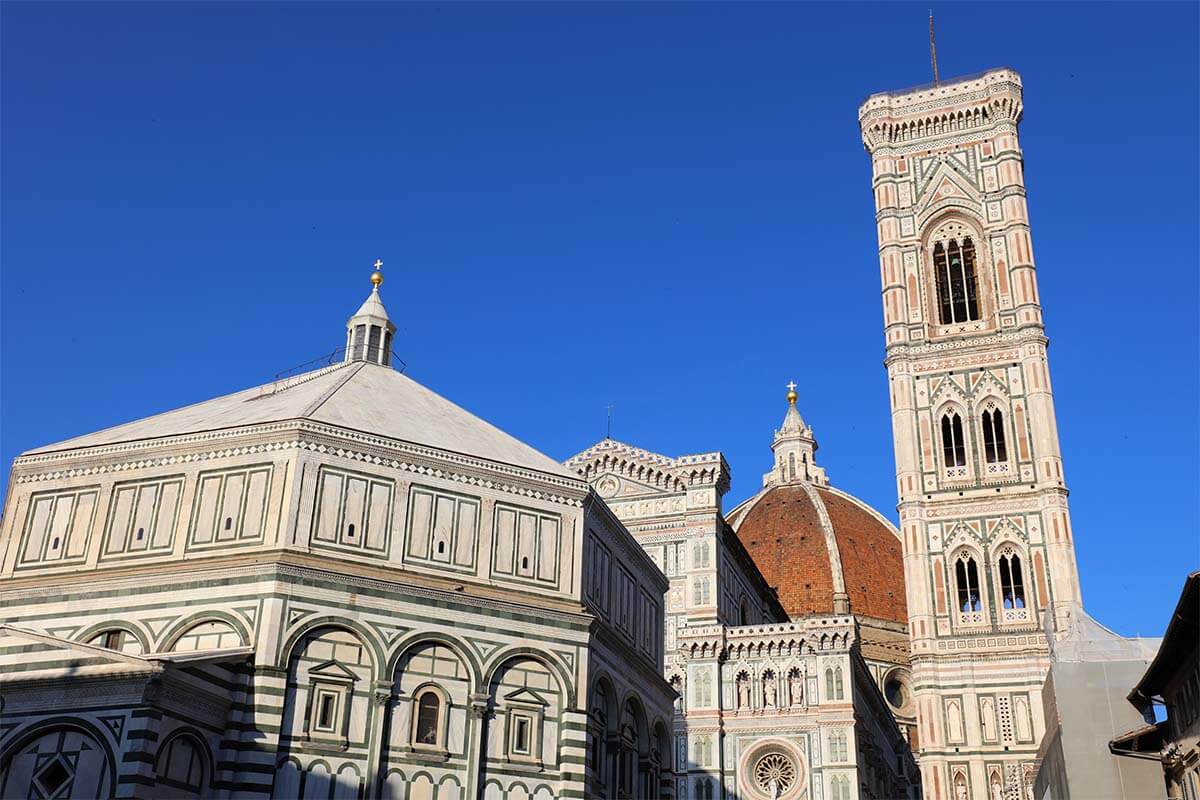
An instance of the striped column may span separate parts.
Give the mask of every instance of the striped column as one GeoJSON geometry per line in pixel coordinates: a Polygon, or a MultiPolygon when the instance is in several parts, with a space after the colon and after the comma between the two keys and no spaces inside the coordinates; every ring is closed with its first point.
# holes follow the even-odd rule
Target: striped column
{"type": "Polygon", "coordinates": [[[580,709],[569,709],[564,711],[562,716],[560,757],[561,765],[561,784],[558,796],[564,798],[582,798],[586,797],[587,773],[587,713],[580,709]]]}
{"type": "Polygon", "coordinates": [[[230,759],[218,765],[218,772],[229,772],[232,777],[227,787],[228,797],[237,800],[263,800],[270,797],[273,784],[286,689],[287,670],[266,666],[253,666],[245,686],[230,715],[228,745],[225,751],[230,759]]]}
{"type": "Polygon", "coordinates": [[[117,767],[117,782],[116,799],[121,800],[152,800],[155,792],[155,758],[157,751],[163,713],[154,707],[161,685],[157,679],[153,679],[148,685],[143,695],[143,702],[131,710],[127,729],[125,733],[126,744],[117,767]]]}

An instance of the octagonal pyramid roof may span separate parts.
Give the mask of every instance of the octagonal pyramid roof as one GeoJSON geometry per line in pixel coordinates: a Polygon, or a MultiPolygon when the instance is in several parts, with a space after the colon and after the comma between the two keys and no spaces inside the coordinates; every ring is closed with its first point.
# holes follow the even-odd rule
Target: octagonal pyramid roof
{"type": "Polygon", "coordinates": [[[578,480],[573,472],[546,455],[474,415],[392,368],[364,361],[348,361],[295,376],[287,380],[245,390],[25,452],[25,456],[292,420],[308,420],[578,480]]]}

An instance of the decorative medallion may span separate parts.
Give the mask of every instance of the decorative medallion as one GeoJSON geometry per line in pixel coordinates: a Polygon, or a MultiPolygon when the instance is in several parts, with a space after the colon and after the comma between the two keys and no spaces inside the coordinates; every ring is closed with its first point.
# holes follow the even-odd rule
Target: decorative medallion
{"type": "Polygon", "coordinates": [[[605,498],[610,498],[616,495],[619,488],[619,482],[614,478],[610,476],[606,476],[597,483],[597,490],[600,495],[605,498]]]}

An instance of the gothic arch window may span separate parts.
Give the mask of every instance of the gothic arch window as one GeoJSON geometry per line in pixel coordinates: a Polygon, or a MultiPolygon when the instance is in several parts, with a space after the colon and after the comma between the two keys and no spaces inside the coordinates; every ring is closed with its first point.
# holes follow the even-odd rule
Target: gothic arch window
{"type": "Polygon", "coordinates": [[[979,572],[976,560],[969,551],[961,551],[955,560],[955,581],[956,585],[958,609],[965,618],[970,614],[969,621],[982,621],[979,616],[982,611],[982,596],[980,592],[979,572]]]}
{"type": "Polygon", "coordinates": [[[951,409],[945,412],[941,419],[941,430],[944,466],[948,468],[965,467],[966,463],[964,436],[962,418],[956,410],[951,409]]]}
{"type": "Polygon", "coordinates": [[[846,762],[848,757],[847,734],[843,731],[836,731],[829,734],[828,746],[829,760],[835,763],[846,762]]]}
{"type": "Polygon", "coordinates": [[[1026,607],[1025,589],[1020,558],[1011,547],[1007,547],[1000,553],[999,564],[1003,607],[1007,609],[1022,609],[1026,607]]]}
{"type": "Polygon", "coordinates": [[[1023,561],[1017,547],[1011,544],[1005,544],[996,551],[996,567],[998,574],[1000,595],[999,599],[1004,621],[1009,622],[1026,621],[1030,618],[1023,561]]]}
{"type": "Polygon", "coordinates": [[[980,319],[976,270],[976,255],[974,243],[970,236],[939,241],[935,244],[932,252],[938,303],[940,324],[949,325],[980,319]]]}
{"type": "Polygon", "coordinates": [[[1008,458],[1003,412],[993,402],[989,402],[981,417],[985,459],[988,464],[994,464],[1007,462],[1008,458]]]}
{"type": "Polygon", "coordinates": [[[840,700],[844,699],[844,686],[843,675],[841,666],[826,668],[825,674],[826,692],[827,699],[832,700],[840,700]]]}

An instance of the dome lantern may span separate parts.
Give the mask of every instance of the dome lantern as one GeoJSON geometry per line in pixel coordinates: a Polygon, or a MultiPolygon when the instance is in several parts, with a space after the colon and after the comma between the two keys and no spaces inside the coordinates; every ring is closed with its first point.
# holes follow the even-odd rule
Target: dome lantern
{"type": "Polygon", "coordinates": [[[392,342],[396,327],[391,321],[382,303],[379,290],[384,280],[382,271],[383,261],[377,258],[370,279],[373,288],[371,293],[358,310],[348,321],[344,361],[365,361],[387,367],[391,362],[392,342]]]}
{"type": "Polygon", "coordinates": [[[772,445],[774,456],[774,468],[764,476],[764,486],[777,485],[802,481],[824,486],[828,484],[828,479],[823,468],[815,464],[815,453],[818,447],[811,428],[805,423],[796,406],[797,396],[795,381],[787,383],[787,395],[788,407],[781,427],[776,431],[772,445]]]}

